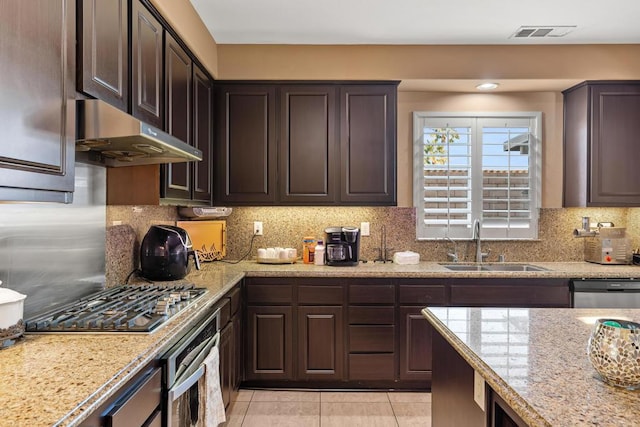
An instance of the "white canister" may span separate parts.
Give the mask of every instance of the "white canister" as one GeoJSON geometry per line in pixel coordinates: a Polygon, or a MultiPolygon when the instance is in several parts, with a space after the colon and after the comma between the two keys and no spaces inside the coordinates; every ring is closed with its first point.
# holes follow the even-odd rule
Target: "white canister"
{"type": "Polygon", "coordinates": [[[267,252],[265,248],[259,248],[257,251],[257,257],[260,258],[266,258],[267,256],[267,252]]]}
{"type": "Polygon", "coordinates": [[[17,324],[21,320],[23,319],[23,309],[26,296],[10,289],[0,288],[0,329],[6,329],[17,324]]]}
{"type": "Polygon", "coordinates": [[[266,258],[276,258],[276,255],[275,248],[266,248],[266,258]]]}
{"type": "Polygon", "coordinates": [[[297,257],[297,250],[294,248],[286,248],[287,255],[289,259],[296,259],[297,257]]]}

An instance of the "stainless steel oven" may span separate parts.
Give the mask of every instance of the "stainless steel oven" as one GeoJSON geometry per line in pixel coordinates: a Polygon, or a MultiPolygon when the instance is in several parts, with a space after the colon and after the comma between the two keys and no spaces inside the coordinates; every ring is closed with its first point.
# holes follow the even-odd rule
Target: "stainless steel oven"
{"type": "Polygon", "coordinates": [[[190,330],[161,357],[164,371],[163,380],[163,397],[165,401],[165,420],[162,426],[173,427],[183,427],[202,426],[203,421],[200,417],[199,402],[199,384],[204,378],[205,370],[203,363],[213,348],[219,347],[220,337],[220,309],[218,308],[190,330]]]}

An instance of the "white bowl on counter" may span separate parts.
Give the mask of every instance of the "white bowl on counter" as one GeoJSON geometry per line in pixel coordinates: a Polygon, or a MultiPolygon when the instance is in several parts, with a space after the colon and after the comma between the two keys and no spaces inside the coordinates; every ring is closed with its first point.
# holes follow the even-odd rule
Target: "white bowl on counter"
{"type": "Polygon", "coordinates": [[[24,333],[23,311],[24,307],[24,302],[26,296],[10,289],[4,288],[0,288],[0,340],[16,338],[24,333]]]}

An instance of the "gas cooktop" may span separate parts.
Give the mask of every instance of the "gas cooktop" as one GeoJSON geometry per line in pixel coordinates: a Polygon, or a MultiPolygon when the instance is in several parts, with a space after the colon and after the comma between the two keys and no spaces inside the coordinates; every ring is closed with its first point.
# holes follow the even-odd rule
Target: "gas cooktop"
{"type": "Polygon", "coordinates": [[[27,333],[64,333],[69,332],[92,333],[107,332],[116,333],[127,332],[150,333],[191,304],[207,292],[206,288],[197,288],[192,285],[168,286],[143,285],[139,286],[116,286],[83,298],[77,301],[27,320],[25,329],[27,333]]]}

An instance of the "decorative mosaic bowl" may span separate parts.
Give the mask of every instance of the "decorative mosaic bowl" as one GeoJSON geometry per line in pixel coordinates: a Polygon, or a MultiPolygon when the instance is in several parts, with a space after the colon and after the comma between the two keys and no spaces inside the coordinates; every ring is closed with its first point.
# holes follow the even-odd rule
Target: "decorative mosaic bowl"
{"type": "Polygon", "coordinates": [[[630,389],[640,389],[640,324],[624,320],[612,319],[598,319],[595,324],[588,345],[587,351],[590,361],[605,383],[615,386],[630,389]]]}

